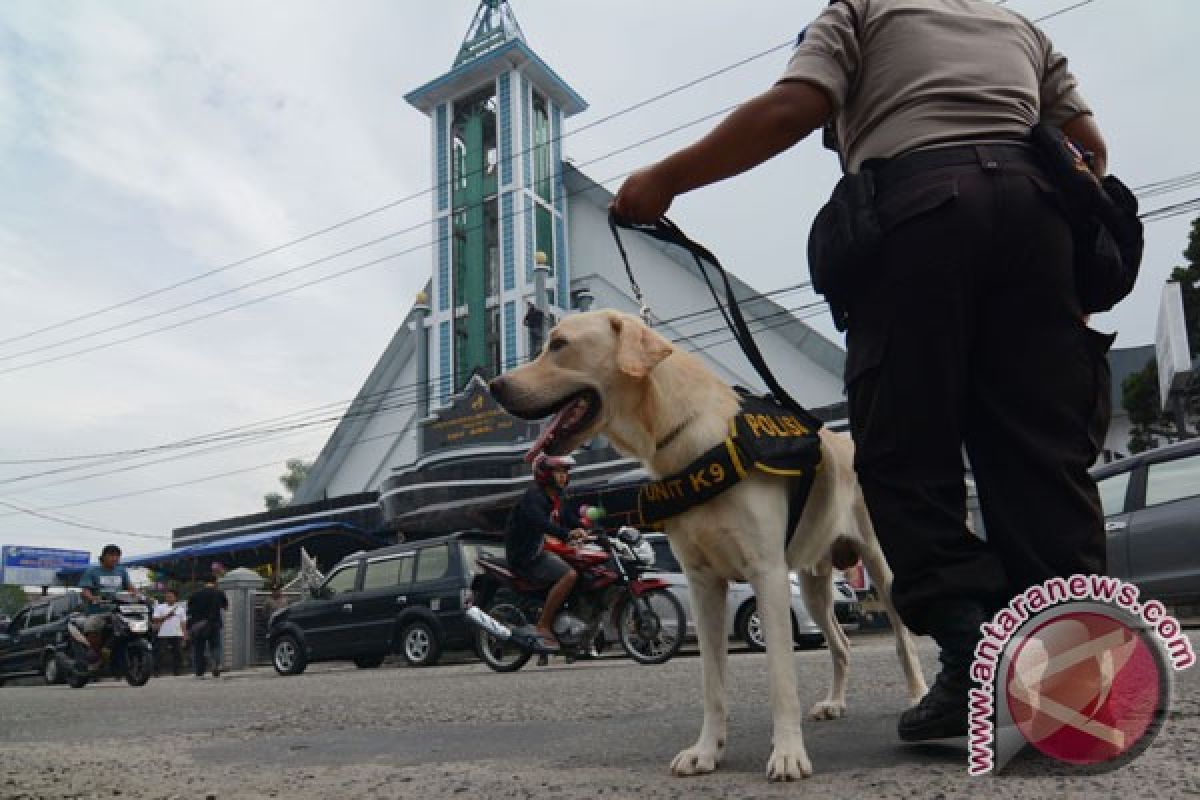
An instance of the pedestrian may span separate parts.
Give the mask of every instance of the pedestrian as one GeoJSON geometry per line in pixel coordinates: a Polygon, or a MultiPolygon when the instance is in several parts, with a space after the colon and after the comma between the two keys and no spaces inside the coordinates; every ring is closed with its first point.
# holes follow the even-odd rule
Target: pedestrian
{"type": "Polygon", "coordinates": [[[180,676],[183,662],[182,646],[186,624],[186,608],[179,600],[175,589],[165,589],[163,600],[154,606],[152,618],[152,626],[156,632],[156,676],[160,675],[169,656],[173,676],[180,676]]]}
{"type": "Polygon", "coordinates": [[[203,678],[209,664],[214,678],[219,678],[223,659],[223,619],[222,612],[228,609],[228,600],[224,592],[217,588],[215,579],[209,578],[203,587],[192,594],[187,603],[186,617],[189,622],[189,638],[192,649],[195,678],[203,678]]]}
{"type": "Polygon", "coordinates": [[[852,264],[854,269],[831,277],[846,284],[841,295],[826,294],[848,327],[845,376],[857,471],[877,534],[894,572],[893,599],[907,627],[933,636],[940,648],[941,671],[925,699],[900,717],[900,738],[913,741],[966,734],[970,665],[981,622],[1021,590],[1054,576],[1105,571],[1103,520],[1095,485],[1088,473],[1107,425],[1108,374],[1104,354],[1112,339],[1087,328],[1075,282],[1072,231],[1059,209],[1057,191],[1028,142],[1035,123],[1055,127],[1092,154],[1092,171],[1104,175],[1106,146],[1063,56],[1033,23],[996,3],[974,0],[835,0],[805,29],[778,84],[742,105],[704,139],[627,178],[613,204],[617,215],[647,223],[664,214],[675,196],[745,171],[782,152],[824,125],[843,162],[846,193],[822,210],[809,240],[814,282],[829,263],[852,264]],[[986,543],[968,532],[963,447],[971,463],[985,524],[986,543]],[[846,209],[871,211],[877,226],[855,213],[841,217],[859,229],[846,249],[825,225],[846,209]]]}
{"type": "Polygon", "coordinates": [[[266,618],[268,622],[273,614],[287,607],[288,602],[279,586],[274,586],[269,596],[264,602],[264,610],[266,618]]]}

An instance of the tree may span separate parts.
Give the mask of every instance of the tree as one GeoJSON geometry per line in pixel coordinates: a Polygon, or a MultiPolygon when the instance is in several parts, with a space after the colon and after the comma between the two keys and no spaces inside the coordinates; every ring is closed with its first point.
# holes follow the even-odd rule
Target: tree
{"type": "Polygon", "coordinates": [[[278,492],[272,492],[264,495],[264,501],[266,508],[270,511],[275,511],[290,503],[295,492],[303,483],[312,467],[312,462],[307,462],[298,458],[292,458],[284,462],[287,472],[279,477],[279,482],[287,492],[286,496],[278,492]]]}
{"type": "Polygon", "coordinates": [[[11,616],[21,609],[24,608],[28,601],[24,591],[20,586],[10,585],[0,585],[0,615],[6,615],[11,616]]]}
{"type": "MultiPolygon", "coordinates": [[[[1152,358],[1142,370],[1127,377],[1122,384],[1122,404],[1129,414],[1132,425],[1128,447],[1133,454],[1158,446],[1160,436],[1170,441],[1178,436],[1173,415],[1163,413],[1158,381],[1157,363],[1152,358]]],[[[1190,354],[1193,360],[1200,354],[1200,217],[1193,221],[1189,235],[1187,248],[1182,252],[1188,263],[1172,270],[1171,280],[1180,283],[1182,289],[1185,323],[1188,335],[1190,354]]],[[[1193,389],[1185,398],[1185,420],[1187,428],[1194,432],[1200,425],[1200,390],[1193,389]]]]}

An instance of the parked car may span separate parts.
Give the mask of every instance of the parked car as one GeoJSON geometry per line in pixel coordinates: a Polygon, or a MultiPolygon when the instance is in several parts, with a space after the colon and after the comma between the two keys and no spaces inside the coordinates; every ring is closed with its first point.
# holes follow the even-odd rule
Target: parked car
{"type": "Polygon", "coordinates": [[[360,668],[377,668],[389,654],[398,653],[412,666],[436,665],[444,651],[473,647],[474,629],[465,617],[479,555],[504,559],[503,538],[475,530],[354,554],[345,558],[330,571],[322,586],[310,596],[273,614],[268,623],[268,641],[274,668],[282,675],[300,674],[311,661],[351,660],[360,668]]]}
{"type": "Polygon", "coordinates": [[[64,658],[67,642],[66,624],[68,616],[82,608],[81,595],[72,593],[37,599],[13,617],[4,633],[0,633],[0,684],[9,679],[41,675],[47,684],[63,683],[64,672],[60,658],[64,658]]]}
{"type": "MultiPolygon", "coordinates": [[[[745,643],[753,650],[764,650],[765,645],[753,590],[749,583],[733,581],[730,585],[726,608],[727,622],[726,627],[730,636],[745,643]]],[[[695,624],[691,610],[687,580],[664,534],[652,533],[645,535],[656,553],[655,576],[668,580],[671,589],[683,604],[687,615],[689,636],[695,637],[695,624]]],[[[798,646],[806,648],[819,647],[824,643],[824,637],[804,605],[797,575],[790,574],[793,637],[798,646]]],[[[835,580],[835,615],[843,627],[857,625],[861,611],[857,596],[844,580],[835,580]]]]}
{"type": "Polygon", "coordinates": [[[1200,439],[1187,441],[1148,451],[1093,469],[1104,511],[1109,574],[1137,585],[1144,595],[1169,603],[1188,604],[1200,602],[1200,439]]]}

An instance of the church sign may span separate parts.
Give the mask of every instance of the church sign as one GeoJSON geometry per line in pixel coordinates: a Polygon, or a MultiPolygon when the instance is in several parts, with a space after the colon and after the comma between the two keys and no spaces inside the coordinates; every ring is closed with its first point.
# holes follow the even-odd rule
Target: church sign
{"type": "Polygon", "coordinates": [[[422,455],[441,450],[487,445],[512,444],[535,440],[540,428],[540,423],[521,420],[507,413],[491,396],[484,381],[475,374],[462,392],[454,397],[449,407],[436,412],[432,418],[420,424],[420,450],[422,455]]]}

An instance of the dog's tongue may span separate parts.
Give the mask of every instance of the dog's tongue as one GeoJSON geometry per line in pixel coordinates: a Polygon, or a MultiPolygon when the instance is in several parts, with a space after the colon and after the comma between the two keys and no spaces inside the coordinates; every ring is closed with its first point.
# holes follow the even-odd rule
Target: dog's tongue
{"type": "Polygon", "coordinates": [[[528,462],[532,462],[545,448],[556,432],[561,426],[575,404],[569,403],[555,415],[543,429],[537,440],[531,445],[524,458],[528,462]]]}

